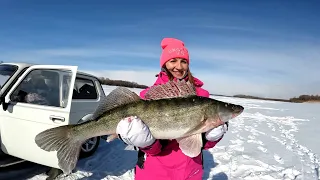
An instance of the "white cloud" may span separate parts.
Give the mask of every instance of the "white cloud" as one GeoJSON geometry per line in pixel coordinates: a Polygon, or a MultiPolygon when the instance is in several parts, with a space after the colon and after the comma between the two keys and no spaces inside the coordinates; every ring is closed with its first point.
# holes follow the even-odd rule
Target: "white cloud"
{"type": "MultiPolygon", "coordinates": [[[[204,72],[194,71],[195,76],[204,82],[203,88],[207,89],[210,93],[217,94],[231,95],[240,94],[254,95],[263,97],[284,98],[290,98],[304,93],[307,94],[314,94],[318,93],[317,89],[319,89],[320,85],[318,84],[313,87],[310,86],[306,87],[301,87],[301,84],[279,83],[269,83],[267,84],[262,82],[260,83],[253,82],[247,79],[242,78],[238,78],[234,76],[230,76],[226,74],[217,74],[210,72],[204,72]]],[[[149,86],[153,85],[156,79],[155,74],[159,72],[155,70],[153,71],[149,70],[135,71],[116,70],[104,71],[98,71],[82,70],[85,72],[91,73],[99,77],[106,77],[112,79],[119,79],[129,81],[137,82],[137,83],[149,86]]]]}
{"type": "Polygon", "coordinates": [[[213,93],[229,95],[242,94],[259,96],[263,97],[284,98],[290,98],[294,96],[298,96],[302,94],[318,94],[320,87],[319,81],[316,83],[305,83],[301,82],[297,83],[285,82],[276,82],[278,81],[271,82],[267,82],[267,83],[263,81],[259,82],[253,81],[249,78],[239,78],[235,76],[230,76],[227,74],[216,74],[208,72],[209,73],[198,73],[197,77],[201,78],[201,80],[205,82],[204,88],[208,89],[209,91],[213,93]]]}
{"type": "MultiPolygon", "coordinates": [[[[320,65],[320,52],[313,48],[293,49],[271,50],[254,50],[250,49],[246,50],[236,50],[232,49],[228,50],[223,49],[221,50],[217,49],[201,48],[197,47],[192,49],[191,58],[198,61],[199,60],[214,64],[224,63],[228,63],[229,66],[226,68],[235,72],[240,71],[251,71],[255,72],[257,76],[262,75],[261,73],[269,71],[276,71],[284,74],[287,80],[292,79],[299,83],[301,81],[310,81],[308,82],[316,81],[320,75],[320,71],[317,70],[320,65]]],[[[269,78],[267,74],[265,78],[269,78]]]]}
{"type": "Polygon", "coordinates": [[[99,47],[95,48],[93,47],[89,47],[91,48],[71,48],[67,49],[63,48],[61,49],[47,49],[34,51],[34,55],[35,54],[42,56],[56,57],[60,56],[69,57],[80,57],[78,56],[85,57],[93,57],[91,58],[98,57],[123,56],[137,57],[144,58],[153,58],[158,57],[157,54],[156,54],[151,51],[149,51],[127,47],[117,49],[108,47],[104,48],[99,47]]]}
{"type": "MultiPolygon", "coordinates": [[[[320,71],[317,70],[320,66],[320,53],[317,47],[305,46],[297,46],[293,45],[283,49],[267,49],[263,50],[259,49],[237,49],[225,48],[221,49],[195,46],[188,46],[192,60],[198,64],[205,62],[210,65],[202,69],[191,68],[194,74],[206,83],[204,87],[212,93],[231,95],[238,94],[245,94],[281,98],[288,98],[302,94],[316,94],[320,93],[320,71]],[[228,62],[222,71],[214,72],[214,66],[228,62]],[[273,76],[270,72],[280,72],[279,77],[273,76]],[[243,72],[248,73],[246,78],[238,76],[243,72]],[[223,70],[227,71],[225,74],[223,70]]],[[[13,52],[1,54],[5,61],[20,60],[39,63],[46,59],[61,59],[62,56],[68,64],[68,57],[84,57],[88,58],[116,56],[126,56],[133,59],[146,58],[153,60],[158,60],[160,55],[160,48],[157,43],[155,47],[150,45],[144,44],[135,45],[131,44],[115,44],[102,47],[97,46],[77,48],[44,49],[19,52],[13,52]]],[[[147,67],[134,67],[134,69],[139,69],[139,71],[127,70],[133,65],[130,60],[127,64],[118,64],[114,59],[106,58],[105,66],[109,68],[111,66],[118,69],[106,71],[96,71],[93,69],[84,69],[98,76],[108,77],[112,79],[120,79],[137,82],[141,84],[152,85],[156,79],[154,74],[158,73],[159,67],[154,67],[151,69],[147,67]]]]}
{"type": "Polygon", "coordinates": [[[153,84],[156,79],[155,75],[159,72],[158,71],[144,70],[138,71],[122,70],[118,70],[100,71],[82,70],[83,71],[94,75],[98,77],[103,77],[112,79],[117,80],[122,80],[136,82],[140,84],[149,86],[153,84]]]}

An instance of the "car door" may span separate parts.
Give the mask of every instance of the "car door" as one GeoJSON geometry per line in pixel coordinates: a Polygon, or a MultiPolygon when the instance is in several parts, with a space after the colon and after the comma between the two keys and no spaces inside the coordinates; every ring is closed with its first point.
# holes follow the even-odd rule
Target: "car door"
{"type": "Polygon", "coordinates": [[[2,113],[2,117],[0,117],[1,127],[1,141],[2,139],[1,149],[6,153],[29,161],[48,166],[58,168],[58,161],[56,156],[56,152],[48,152],[41,149],[37,146],[34,139],[37,134],[47,129],[63,125],[69,124],[70,109],[72,100],[72,92],[77,70],[76,66],[42,65],[35,65],[25,71],[5,97],[5,101],[9,104],[7,110],[2,113]]]}
{"type": "Polygon", "coordinates": [[[102,97],[100,96],[104,93],[100,92],[98,87],[100,84],[93,78],[88,77],[90,76],[77,75],[74,85],[73,96],[71,108],[70,112],[71,122],[72,124],[78,123],[78,121],[86,115],[94,113],[94,112],[100,101],[102,97]]]}

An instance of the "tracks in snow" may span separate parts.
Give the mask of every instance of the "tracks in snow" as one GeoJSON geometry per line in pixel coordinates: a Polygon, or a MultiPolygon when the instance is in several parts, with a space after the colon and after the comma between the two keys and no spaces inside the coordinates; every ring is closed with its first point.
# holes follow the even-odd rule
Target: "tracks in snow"
{"type": "Polygon", "coordinates": [[[224,139],[214,148],[210,150],[220,165],[215,168],[213,174],[220,172],[228,172],[228,178],[231,179],[301,179],[319,179],[319,157],[309,149],[298,142],[294,135],[299,129],[298,127],[300,123],[305,123],[306,119],[298,119],[290,116],[280,117],[276,115],[279,109],[263,107],[259,108],[259,105],[247,103],[249,104],[243,104],[247,110],[239,117],[231,121],[229,130],[224,139]],[[271,111],[275,111],[274,116],[269,116],[265,115],[263,110],[271,111]]]}

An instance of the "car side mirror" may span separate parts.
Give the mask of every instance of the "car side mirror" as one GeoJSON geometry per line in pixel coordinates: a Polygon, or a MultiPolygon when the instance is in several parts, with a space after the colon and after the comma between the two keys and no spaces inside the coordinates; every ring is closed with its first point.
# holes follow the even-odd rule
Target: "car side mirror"
{"type": "Polygon", "coordinates": [[[7,103],[5,102],[5,98],[4,95],[3,97],[1,93],[0,98],[0,105],[2,105],[3,110],[6,111],[8,107],[9,103],[7,103]]]}

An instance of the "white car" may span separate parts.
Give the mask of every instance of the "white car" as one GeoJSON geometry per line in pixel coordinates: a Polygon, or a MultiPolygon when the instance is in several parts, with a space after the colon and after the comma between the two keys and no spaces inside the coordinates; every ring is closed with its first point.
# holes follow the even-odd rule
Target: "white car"
{"type": "MultiPolygon", "coordinates": [[[[48,152],[41,149],[37,146],[34,139],[37,134],[47,129],[63,125],[82,123],[89,119],[101,100],[105,95],[98,78],[92,75],[77,71],[77,66],[47,65],[40,65],[21,63],[0,63],[0,85],[1,89],[0,94],[0,140],[2,153],[24,160],[29,161],[54,168],[59,168],[56,152],[48,152]]],[[[100,137],[96,137],[86,141],[82,147],[80,157],[87,157],[93,154],[99,146],[100,137]]]]}

